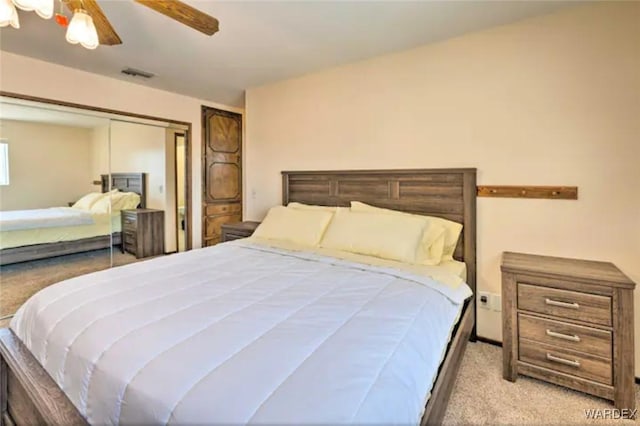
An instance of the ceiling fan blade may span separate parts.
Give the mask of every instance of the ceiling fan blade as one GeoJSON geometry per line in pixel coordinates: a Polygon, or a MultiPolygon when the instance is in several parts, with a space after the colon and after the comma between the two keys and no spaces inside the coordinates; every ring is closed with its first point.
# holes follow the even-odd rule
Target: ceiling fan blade
{"type": "Polygon", "coordinates": [[[219,28],[219,24],[217,19],[186,4],[177,0],[133,0],[138,3],[148,7],[177,21],[210,36],[217,32],[219,28]]]}
{"type": "Polygon", "coordinates": [[[87,11],[92,18],[97,31],[100,45],[118,45],[123,43],[108,20],[100,7],[95,0],[64,0],[64,1],[68,8],[72,11],[76,9],[83,9],[87,11]]]}

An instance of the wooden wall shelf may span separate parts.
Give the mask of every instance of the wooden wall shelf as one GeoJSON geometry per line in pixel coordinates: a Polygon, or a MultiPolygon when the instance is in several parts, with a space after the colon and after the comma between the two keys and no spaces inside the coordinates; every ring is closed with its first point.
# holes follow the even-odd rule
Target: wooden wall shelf
{"type": "Polygon", "coordinates": [[[570,186],[491,186],[483,185],[477,187],[477,193],[478,197],[520,198],[554,199],[573,200],[577,200],[578,196],[578,187],[570,186]]]}

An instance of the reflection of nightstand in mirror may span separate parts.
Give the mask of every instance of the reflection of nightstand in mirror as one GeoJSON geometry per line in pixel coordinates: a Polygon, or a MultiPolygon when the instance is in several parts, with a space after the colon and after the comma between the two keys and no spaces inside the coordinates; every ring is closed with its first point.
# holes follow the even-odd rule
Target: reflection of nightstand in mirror
{"type": "Polygon", "coordinates": [[[122,253],[127,252],[135,255],[137,259],[152,256],[156,256],[164,254],[164,211],[153,209],[137,209],[133,210],[121,210],[122,253]]]}

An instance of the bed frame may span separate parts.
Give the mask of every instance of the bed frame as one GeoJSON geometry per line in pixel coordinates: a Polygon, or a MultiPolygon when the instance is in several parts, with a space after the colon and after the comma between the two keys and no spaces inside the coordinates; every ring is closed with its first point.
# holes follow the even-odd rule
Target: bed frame
{"type": "MultiPolygon", "coordinates": [[[[474,292],[476,288],[476,169],[428,169],[424,170],[392,170],[301,172],[283,172],[283,204],[293,201],[332,206],[348,206],[351,200],[358,200],[374,205],[409,212],[441,217],[463,223],[463,235],[456,249],[455,258],[467,264],[467,282],[474,292]]],[[[85,425],[86,421],[75,408],[63,392],[18,338],[8,329],[0,329],[0,425],[41,424],[85,425]]],[[[436,425],[442,422],[447,405],[468,340],[475,339],[475,296],[465,304],[459,323],[455,329],[439,371],[422,419],[421,425],[436,425]]]]}
{"type": "MultiPolygon", "coordinates": [[[[99,236],[75,240],[24,246],[4,249],[0,250],[0,265],[4,265],[65,255],[83,252],[116,246],[121,244],[121,232],[115,232],[110,235],[99,236]]],[[[140,207],[144,208],[146,205],[146,173],[113,173],[110,175],[101,175],[101,188],[103,193],[107,192],[111,189],[118,189],[123,192],[135,192],[141,196],[140,207]]]]}

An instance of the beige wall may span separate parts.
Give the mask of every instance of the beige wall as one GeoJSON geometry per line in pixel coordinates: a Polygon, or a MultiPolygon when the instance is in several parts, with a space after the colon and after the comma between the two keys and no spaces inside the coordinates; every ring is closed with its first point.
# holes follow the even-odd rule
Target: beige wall
{"type": "Polygon", "coordinates": [[[92,137],[92,175],[98,178],[102,174],[108,174],[110,169],[111,173],[146,173],[147,208],[165,210],[165,251],[171,252],[176,250],[176,232],[174,224],[175,218],[175,213],[172,206],[175,192],[173,175],[168,176],[166,167],[174,161],[172,152],[167,151],[167,129],[160,127],[112,120],[109,127],[101,127],[94,129],[92,137]],[[166,159],[167,154],[172,158],[166,159]]]}
{"type": "Polygon", "coordinates": [[[90,144],[90,167],[92,180],[97,181],[101,180],[101,174],[108,174],[110,169],[110,124],[91,129],[90,144]]]}
{"type": "Polygon", "coordinates": [[[184,96],[110,78],[6,52],[0,50],[0,90],[15,93],[86,105],[159,117],[192,123],[192,152],[191,150],[193,209],[192,216],[194,247],[201,247],[201,118],[201,105],[206,105],[243,114],[243,109],[231,107],[200,99],[184,96]]]}
{"type": "Polygon", "coordinates": [[[9,145],[9,158],[10,186],[0,186],[0,210],[15,210],[67,206],[67,202],[74,202],[87,193],[96,190],[91,184],[91,178],[89,161],[90,155],[90,129],[30,122],[7,120],[1,120],[0,125],[0,138],[6,138],[9,145]]]}
{"type": "MultiPolygon", "coordinates": [[[[478,184],[578,185],[579,201],[478,199],[478,289],[500,292],[500,254],[506,250],[613,261],[634,280],[640,283],[640,23],[640,3],[602,3],[582,6],[391,55],[380,57],[247,91],[245,168],[247,219],[261,219],[268,208],[281,202],[280,170],[315,169],[478,167],[478,184]]],[[[500,312],[479,310],[479,335],[501,340],[500,312]]],[[[636,373],[640,372],[640,291],[636,291],[636,373]]]]}

